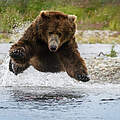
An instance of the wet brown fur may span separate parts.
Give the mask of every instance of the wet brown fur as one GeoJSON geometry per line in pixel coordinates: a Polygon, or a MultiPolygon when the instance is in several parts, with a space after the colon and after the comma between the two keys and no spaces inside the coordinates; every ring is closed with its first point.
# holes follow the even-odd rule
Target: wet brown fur
{"type": "Polygon", "coordinates": [[[28,64],[33,66],[36,69],[43,72],[56,72],[65,71],[69,74],[68,75],[76,79],[78,79],[76,76],[78,75],[76,74],[87,75],[87,69],[84,61],[80,56],[80,54],[77,49],[77,45],[75,41],[75,33],[76,29],[75,18],[74,16],[70,16],[70,19],[66,14],[59,12],[41,12],[39,16],[32,23],[25,32],[21,39],[11,47],[9,52],[11,53],[16,49],[23,47],[25,50],[23,59],[16,59],[12,57],[11,58],[12,61],[16,63],[20,64],[24,66],[28,65],[28,64]],[[53,31],[56,35],[58,31],[62,33],[62,37],[60,42],[59,49],[55,52],[50,52],[49,48],[48,47],[48,43],[47,39],[48,35],[48,31],[53,31]]]}

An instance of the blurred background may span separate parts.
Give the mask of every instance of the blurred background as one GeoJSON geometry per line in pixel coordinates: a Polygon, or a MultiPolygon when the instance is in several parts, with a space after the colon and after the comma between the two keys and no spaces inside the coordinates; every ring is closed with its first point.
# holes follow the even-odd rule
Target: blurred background
{"type": "MultiPolygon", "coordinates": [[[[11,35],[15,34],[13,30],[29,22],[29,23],[36,18],[36,17],[40,12],[42,10],[54,10],[61,11],[67,14],[73,14],[77,16],[77,29],[76,36],[77,40],[81,43],[91,43],[89,44],[96,43],[120,43],[120,0],[0,0],[0,42],[9,42],[14,41],[11,39],[11,35]]],[[[19,30],[18,33],[20,32],[19,30]]]]}

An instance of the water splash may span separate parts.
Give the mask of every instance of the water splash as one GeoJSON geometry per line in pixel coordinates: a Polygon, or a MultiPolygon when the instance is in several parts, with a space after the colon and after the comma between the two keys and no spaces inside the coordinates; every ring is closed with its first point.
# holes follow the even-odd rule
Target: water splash
{"type": "MultiPolygon", "coordinates": [[[[32,66],[30,67],[22,73],[17,75],[17,76],[13,74],[13,73],[9,71],[9,55],[6,55],[6,56],[3,63],[0,66],[0,86],[40,86],[61,87],[65,88],[73,87],[71,88],[93,87],[95,88],[102,87],[105,85],[111,86],[112,85],[112,81],[110,85],[109,81],[103,82],[102,83],[99,79],[97,80],[91,80],[88,82],[87,83],[79,82],[76,80],[68,76],[66,72],[54,73],[49,73],[40,72],[33,68],[32,66]]],[[[114,84],[114,86],[120,86],[120,84],[114,84]]]]}
{"type": "Polygon", "coordinates": [[[27,29],[30,25],[30,22],[25,22],[27,23],[22,24],[18,27],[15,27],[12,31],[12,35],[11,33],[10,40],[11,42],[15,42],[19,40],[27,29]]]}
{"type": "Polygon", "coordinates": [[[2,65],[0,65],[0,86],[50,86],[54,87],[54,86],[58,87],[71,86],[77,82],[73,81],[75,80],[71,78],[66,74],[68,73],[62,73],[64,72],[58,73],[46,73],[40,72],[36,70],[32,67],[29,68],[22,73],[16,76],[17,75],[15,75],[11,72],[10,72],[8,67],[9,65],[9,56],[7,55],[2,65]]]}

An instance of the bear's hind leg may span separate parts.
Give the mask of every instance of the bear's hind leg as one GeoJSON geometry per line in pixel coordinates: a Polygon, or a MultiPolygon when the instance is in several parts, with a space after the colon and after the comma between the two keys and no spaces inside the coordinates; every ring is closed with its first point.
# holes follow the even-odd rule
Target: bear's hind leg
{"type": "Polygon", "coordinates": [[[23,72],[25,70],[29,67],[29,64],[28,63],[22,64],[15,63],[15,62],[10,59],[9,64],[9,70],[15,74],[16,75],[23,72]]]}

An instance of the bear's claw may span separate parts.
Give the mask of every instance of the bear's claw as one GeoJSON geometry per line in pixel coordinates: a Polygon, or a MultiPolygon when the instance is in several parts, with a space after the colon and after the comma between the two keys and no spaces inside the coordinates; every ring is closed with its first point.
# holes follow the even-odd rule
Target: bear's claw
{"type": "Polygon", "coordinates": [[[10,56],[15,59],[20,59],[24,58],[24,51],[25,53],[24,48],[19,48],[17,49],[16,49],[11,52],[10,51],[10,56]]]}
{"type": "Polygon", "coordinates": [[[14,73],[13,66],[13,64],[11,60],[9,62],[9,70],[14,73]]]}
{"type": "Polygon", "coordinates": [[[77,80],[84,82],[86,82],[90,80],[91,79],[87,76],[89,75],[82,75],[79,74],[75,77],[77,77],[77,80]]]}

